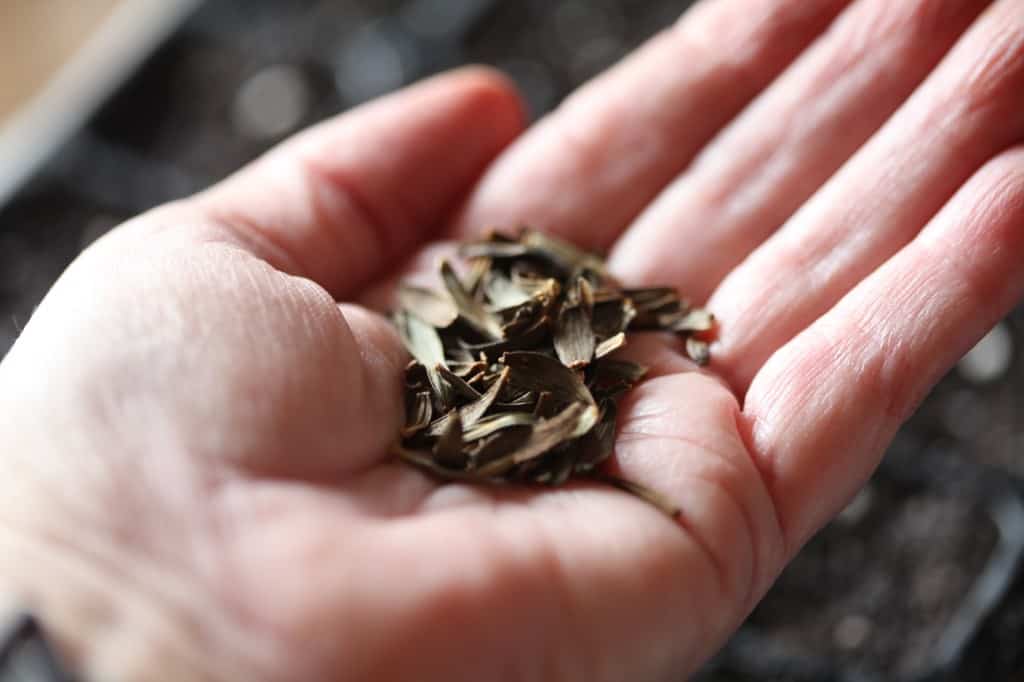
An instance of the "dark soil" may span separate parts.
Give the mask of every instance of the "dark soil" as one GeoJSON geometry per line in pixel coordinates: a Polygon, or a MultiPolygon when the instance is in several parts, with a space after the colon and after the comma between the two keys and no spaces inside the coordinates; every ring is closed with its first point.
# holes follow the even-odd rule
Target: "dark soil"
{"type": "Polygon", "coordinates": [[[981,503],[944,497],[924,491],[914,494],[881,478],[866,488],[859,503],[871,505],[861,520],[834,522],[810,542],[749,619],[749,625],[771,638],[772,644],[799,657],[829,659],[840,669],[864,669],[888,680],[914,678],[929,670],[934,650],[962,600],[985,565],[997,538],[997,530],[981,503]]]}

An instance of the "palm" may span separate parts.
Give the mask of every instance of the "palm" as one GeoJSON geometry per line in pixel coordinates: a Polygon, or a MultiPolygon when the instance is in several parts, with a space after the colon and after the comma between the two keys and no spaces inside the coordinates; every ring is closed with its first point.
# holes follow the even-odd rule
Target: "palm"
{"type": "Polygon", "coordinates": [[[232,426],[231,447],[203,452],[209,435],[199,423],[185,428],[191,442],[182,448],[206,477],[220,478],[220,495],[194,485],[195,477],[159,484],[180,486],[185,495],[154,512],[154,492],[147,487],[140,502],[163,527],[169,517],[188,523],[162,551],[180,553],[180,537],[207,537],[230,570],[207,585],[214,597],[247,603],[251,619],[274,633],[286,650],[303,650],[302,668],[289,656],[280,676],[295,679],[358,679],[486,679],[500,668],[512,679],[617,680],[631,673],[654,678],[662,671],[692,668],[696,651],[718,641],[748,609],[771,576],[755,576],[761,552],[774,565],[781,555],[773,508],[737,428],[738,404],[731,391],[711,375],[696,372],[671,341],[656,335],[637,339],[629,350],[651,366],[649,378],[623,401],[616,464],[630,477],[674,494],[684,511],[683,530],[652,507],[619,491],[587,484],[552,490],[490,488],[441,483],[392,459],[387,450],[401,416],[394,380],[405,358],[385,323],[366,310],[344,306],[349,327],[361,328],[349,338],[331,299],[305,283],[271,272],[256,259],[235,259],[214,248],[192,265],[233,283],[223,289],[208,281],[195,281],[195,294],[252,326],[225,325],[206,340],[205,354],[248,369],[242,376],[200,362],[193,376],[177,374],[172,380],[184,386],[205,386],[204,376],[220,376],[219,405],[204,407],[232,426]],[[379,356],[381,364],[366,386],[353,381],[353,358],[379,356]],[[249,398],[254,368],[260,373],[261,416],[253,419],[249,398]],[[245,343],[272,336],[274,343],[245,343]],[[268,358],[278,344],[285,352],[268,358]],[[344,350],[353,340],[359,353],[344,350]]]}
{"type": "Polygon", "coordinates": [[[693,669],[738,624],[794,551],[843,504],[873,468],[894,431],[935,379],[1022,294],[1024,283],[1018,264],[1024,218],[1024,155],[1008,147],[1024,130],[1016,95],[1024,85],[1022,20],[1012,3],[905,3],[878,22],[871,2],[856,2],[821,35],[846,2],[707,3],[499,155],[520,127],[516,105],[504,87],[479,74],[450,77],[359,111],[301,137],[203,196],[141,218],[83,260],[53,292],[4,366],[8,383],[27,386],[44,361],[31,358],[27,338],[86,391],[101,393],[107,423],[147,425],[118,430],[127,452],[158,450],[169,464],[142,467],[128,456],[115,462],[119,477],[149,483],[118,495],[120,517],[162,532],[143,533],[145,554],[179,566],[224,607],[223,628],[246,626],[237,658],[267,679],[669,679],[693,669]],[[611,267],[628,282],[670,284],[709,304],[722,323],[710,373],[697,372],[664,337],[638,338],[629,349],[655,370],[622,404],[614,463],[626,476],[668,493],[683,509],[678,524],[621,492],[588,484],[546,491],[442,485],[386,456],[401,419],[398,380],[404,353],[383,319],[347,300],[384,308],[399,262],[421,277],[436,250],[425,243],[524,220],[610,254],[611,267]],[[141,341],[93,366],[69,354],[58,340],[105,324],[141,341]],[[114,262],[142,263],[121,274],[133,286],[105,287],[84,319],[45,313],[81,305],[114,262]],[[163,304],[138,310],[139,288],[163,304]],[[661,80],[681,58],[693,66],[661,80]],[[880,46],[866,55],[864,34],[880,46]]]}

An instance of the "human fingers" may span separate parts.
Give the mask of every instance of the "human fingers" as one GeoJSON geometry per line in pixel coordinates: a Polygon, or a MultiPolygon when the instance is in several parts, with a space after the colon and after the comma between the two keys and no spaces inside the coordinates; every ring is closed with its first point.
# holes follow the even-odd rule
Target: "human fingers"
{"type": "Polygon", "coordinates": [[[520,132],[525,119],[518,95],[505,79],[486,69],[471,67],[444,74],[370,103],[299,134],[194,200],[197,206],[252,251],[282,271],[311,278],[340,300],[350,297],[431,235],[501,149],[520,132]]]}
{"type": "Polygon", "coordinates": [[[979,167],[1024,136],[1024,110],[1020,105],[1020,93],[1024,91],[1024,18],[1018,1],[999,2],[982,15],[905,105],[793,218],[726,278],[709,303],[722,321],[717,366],[741,394],[760,366],[774,351],[821,315],[862,279],[904,245],[979,167]]]}
{"type": "Polygon", "coordinates": [[[557,233],[590,248],[605,250],[624,227],[693,157],[700,148],[823,31],[847,0],[770,0],[721,0],[699,3],[674,26],[652,39],[632,56],[581,89],[524,136],[486,174],[458,218],[453,233],[461,237],[488,226],[516,225],[524,222],[557,233]]]}
{"type": "Polygon", "coordinates": [[[827,180],[912,92],[987,3],[958,0],[919,0],[897,3],[886,0],[862,0],[848,7],[809,49],[700,152],[692,164],[644,210],[615,245],[610,257],[611,267],[627,281],[672,283],[694,300],[705,302],[726,274],[778,228],[827,180]]]}
{"type": "Polygon", "coordinates": [[[1024,270],[1020,266],[1024,243],[1024,148],[1017,146],[984,165],[913,241],[858,285],[822,317],[775,353],[754,379],[743,407],[754,457],[775,500],[790,551],[798,547],[851,497],[876,465],[895,432],[937,380],[1024,295],[1024,270]]]}

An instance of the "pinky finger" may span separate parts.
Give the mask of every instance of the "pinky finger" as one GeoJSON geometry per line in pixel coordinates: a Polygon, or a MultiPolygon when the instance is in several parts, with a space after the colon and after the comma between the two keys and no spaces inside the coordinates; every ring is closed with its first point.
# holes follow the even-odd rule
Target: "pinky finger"
{"type": "Polygon", "coordinates": [[[917,237],[769,360],[753,381],[743,408],[749,425],[752,451],[773,496],[790,552],[796,549],[847,502],[875,468],[896,430],[944,373],[1024,295],[1024,146],[1002,153],[976,173],[917,237]]]}

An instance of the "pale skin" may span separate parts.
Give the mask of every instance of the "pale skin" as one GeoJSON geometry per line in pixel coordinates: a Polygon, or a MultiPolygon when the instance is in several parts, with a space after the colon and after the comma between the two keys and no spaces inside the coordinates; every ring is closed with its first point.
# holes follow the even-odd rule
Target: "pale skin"
{"type": "Polygon", "coordinates": [[[1024,292],[1024,20],[1020,1],[708,0],[525,133],[522,106],[508,82],[490,71],[470,68],[438,77],[309,129],[204,194],[142,214],[87,249],[55,285],[0,368],[0,608],[27,605],[41,614],[79,669],[93,680],[681,680],[723,644],[801,545],[849,500],[870,474],[899,425],[934,383],[1024,292]],[[387,450],[402,419],[399,379],[406,355],[380,312],[399,272],[423,278],[445,247],[435,243],[523,221],[609,254],[611,268],[627,283],[670,284],[709,305],[721,322],[710,368],[698,372],[669,338],[639,336],[627,351],[654,371],[622,404],[614,467],[670,496],[682,510],[676,521],[623,492],[593,485],[513,490],[443,484],[393,461],[387,450]]]}

